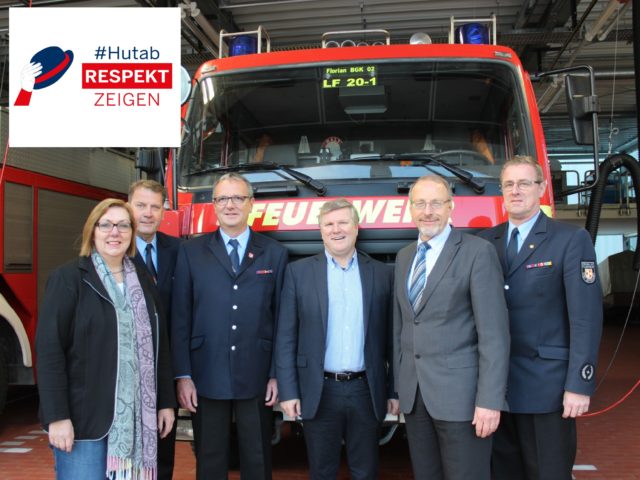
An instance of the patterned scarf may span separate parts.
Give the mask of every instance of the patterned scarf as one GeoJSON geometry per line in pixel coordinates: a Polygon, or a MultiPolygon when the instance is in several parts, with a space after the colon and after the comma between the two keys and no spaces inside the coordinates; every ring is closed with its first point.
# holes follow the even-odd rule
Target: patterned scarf
{"type": "Polygon", "coordinates": [[[157,427],[155,371],[152,332],[144,295],[133,263],[126,255],[123,260],[124,270],[124,293],[118,286],[111,272],[100,255],[95,251],[90,255],[95,268],[116,310],[118,325],[118,371],[116,389],[116,399],[114,420],[108,435],[107,470],[106,475],[109,480],[155,480],[157,475],[157,427]]]}

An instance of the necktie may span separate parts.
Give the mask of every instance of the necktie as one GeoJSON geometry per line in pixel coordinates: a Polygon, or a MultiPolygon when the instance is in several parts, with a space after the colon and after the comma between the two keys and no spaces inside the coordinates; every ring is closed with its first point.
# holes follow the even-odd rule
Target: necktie
{"type": "Polygon", "coordinates": [[[153,263],[152,254],[153,245],[151,243],[147,243],[146,247],[145,248],[145,262],[148,269],[151,274],[154,281],[155,282],[157,282],[157,273],[155,267],[153,263]]]}
{"type": "Polygon", "coordinates": [[[507,266],[509,270],[517,255],[518,251],[518,229],[514,228],[511,234],[509,242],[507,246],[506,254],[507,266]]]}
{"type": "Polygon", "coordinates": [[[232,250],[229,254],[233,271],[236,274],[239,269],[240,263],[238,250],[239,244],[238,239],[230,239],[228,243],[232,248],[232,250]]]}
{"type": "Polygon", "coordinates": [[[416,311],[421,299],[426,283],[426,254],[428,249],[432,247],[426,242],[419,244],[416,255],[417,258],[412,277],[410,282],[408,296],[414,312],[416,311]]]}

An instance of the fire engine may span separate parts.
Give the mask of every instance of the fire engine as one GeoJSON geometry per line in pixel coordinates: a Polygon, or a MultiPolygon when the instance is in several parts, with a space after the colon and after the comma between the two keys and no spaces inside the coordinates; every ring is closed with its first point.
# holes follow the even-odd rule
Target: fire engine
{"type": "MultiPolygon", "coordinates": [[[[8,385],[32,385],[36,381],[34,344],[39,300],[42,296],[48,275],[55,267],[78,255],[82,227],[89,212],[102,198],[113,197],[124,198],[130,183],[135,180],[134,162],[121,154],[103,149],[47,149],[9,148],[6,163],[2,166],[0,189],[0,413],[5,403],[8,385]]],[[[1,143],[7,145],[8,110],[4,109],[0,111],[1,143]]]]}
{"type": "MultiPolygon", "coordinates": [[[[506,220],[499,183],[500,169],[506,160],[516,155],[532,156],[541,166],[549,187],[541,200],[543,211],[553,216],[553,193],[545,142],[531,79],[513,50],[495,43],[496,22],[494,18],[470,21],[451,18],[448,44],[430,44],[427,34],[414,35],[410,44],[393,44],[387,30],[372,30],[325,33],[321,48],[271,52],[270,37],[262,27],[248,33],[220,33],[220,45],[230,39],[229,54],[206,62],[196,71],[183,113],[183,145],[169,163],[168,188],[174,210],[167,212],[165,230],[176,235],[191,236],[217,229],[212,200],[212,184],[226,172],[240,172],[252,183],[256,200],[249,221],[252,228],[273,237],[288,247],[292,259],[317,253],[322,248],[317,219],[318,210],[327,199],[344,197],[352,201],[361,214],[357,248],[391,264],[397,251],[417,237],[409,213],[408,190],[418,177],[432,173],[448,178],[454,192],[453,226],[478,231],[506,220]],[[468,43],[476,37],[481,43],[468,43]]],[[[580,93],[582,107],[572,109],[574,130],[585,138],[597,131],[596,107],[592,90],[580,93]]]]}
{"type": "MultiPolygon", "coordinates": [[[[398,249],[416,237],[409,217],[407,191],[419,176],[432,173],[444,176],[451,182],[455,197],[453,226],[471,229],[488,228],[506,219],[499,186],[499,172],[505,160],[515,155],[529,155],[538,161],[550,186],[551,178],[544,137],[530,77],[512,50],[495,44],[495,16],[487,21],[493,27],[488,44],[455,43],[468,25],[451,18],[450,44],[428,44],[421,34],[410,44],[393,44],[387,31],[329,32],[323,36],[322,48],[271,52],[269,34],[262,28],[240,34],[221,33],[220,44],[229,36],[231,53],[258,46],[257,53],[224,57],[205,62],[196,72],[190,97],[183,109],[184,141],[169,166],[168,185],[174,211],[169,213],[166,231],[186,237],[216,229],[211,187],[216,178],[229,171],[241,172],[254,185],[256,202],[249,221],[254,230],[265,232],[287,245],[293,257],[317,253],[320,243],[316,217],[319,208],[328,198],[345,197],[352,200],[361,213],[359,249],[391,262],[398,249]]],[[[542,200],[543,211],[553,215],[553,193],[549,187],[542,200]]],[[[582,120],[575,114],[574,127],[582,120]]]]}

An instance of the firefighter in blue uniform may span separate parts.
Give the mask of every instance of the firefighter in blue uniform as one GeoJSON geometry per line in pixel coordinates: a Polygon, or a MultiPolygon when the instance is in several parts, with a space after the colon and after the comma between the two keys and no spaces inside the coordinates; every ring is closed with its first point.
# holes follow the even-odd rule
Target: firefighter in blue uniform
{"type": "Polygon", "coordinates": [[[509,221],[480,234],[494,244],[502,263],[505,279],[504,289],[510,318],[511,347],[507,399],[510,411],[504,414],[494,439],[492,460],[493,478],[497,480],[539,479],[570,480],[577,447],[576,423],[575,418],[587,412],[595,385],[595,371],[602,326],[602,292],[596,273],[596,256],[590,237],[586,230],[548,218],[540,209],[540,199],[547,187],[540,166],[529,157],[515,157],[504,165],[501,175],[501,185],[509,221]]]}

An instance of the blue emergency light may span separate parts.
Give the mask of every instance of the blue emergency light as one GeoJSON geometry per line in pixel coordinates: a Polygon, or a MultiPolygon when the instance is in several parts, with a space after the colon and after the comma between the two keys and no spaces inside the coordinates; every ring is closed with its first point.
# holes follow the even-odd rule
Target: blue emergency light
{"type": "Polygon", "coordinates": [[[489,30],[487,26],[480,23],[468,23],[456,28],[455,33],[455,37],[456,43],[465,44],[489,44],[489,30]]]}
{"type": "Polygon", "coordinates": [[[253,36],[245,35],[241,35],[234,38],[230,41],[229,52],[230,57],[234,56],[257,53],[257,38],[253,36]]]}

